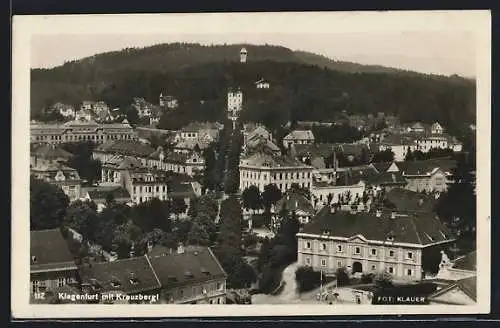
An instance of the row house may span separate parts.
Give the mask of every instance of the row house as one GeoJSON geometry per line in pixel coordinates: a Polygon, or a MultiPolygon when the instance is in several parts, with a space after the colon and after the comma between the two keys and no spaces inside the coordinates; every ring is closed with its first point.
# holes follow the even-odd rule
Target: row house
{"type": "Polygon", "coordinates": [[[77,283],[78,277],[78,269],[73,257],[70,252],[68,245],[60,229],[50,229],[46,230],[30,231],[30,286],[30,301],[32,302],[42,297],[39,295],[57,294],[58,291],[68,285],[73,285],[77,283]]]}
{"type": "Polygon", "coordinates": [[[178,108],[179,104],[178,99],[175,97],[171,95],[163,95],[163,93],[160,93],[159,98],[159,106],[162,107],[169,109],[174,109],[178,108]]]}
{"type": "Polygon", "coordinates": [[[443,192],[447,190],[450,183],[452,183],[452,170],[456,167],[457,161],[450,159],[429,159],[431,160],[416,161],[400,162],[396,163],[402,175],[407,183],[405,187],[410,190],[418,192],[443,192]]]}
{"type": "Polygon", "coordinates": [[[279,225],[279,215],[281,210],[286,210],[290,213],[293,213],[301,224],[308,224],[315,213],[311,200],[308,199],[303,195],[297,192],[289,190],[271,209],[271,216],[273,225],[276,227],[279,225]]]}
{"type": "Polygon", "coordinates": [[[82,119],[68,122],[61,124],[54,124],[32,123],[30,126],[30,144],[54,144],[90,141],[97,144],[101,144],[111,140],[136,140],[137,136],[131,125],[125,120],[121,123],[101,124],[88,120],[82,119]]]}
{"type": "Polygon", "coordinates": [[[345,268],[351,274],[387,272],[396,278],[416,281],[421,279],[423,258],[438,248],[446,247],[455,240],[452,234],[433,213],[401,214],[380,211],[351,213],[337,210],[331,206],[326,206],[297,234],[298,242],[298,265],[308,266],[328,274],[333,274],[339,268],[345,268]]]}
{"type": "Polygon", "coordinates": [[[96,263],[81,269],[82,283],[82,289],[88,293],[101,295],[99,298],[101,303],[117,303],[112,299],[104,297],[108,295],[117,294],[131,296],[140,294],[151,296],[147,301],[131,301],[127,303],[185,304],[225,304],[226,284],[227,275],[210,248],[206,247],[198,247],[184,250],[180,250],[176,253],[172,253],[160,246],[150,247],[144,256],[134,257],[108,262],[96,263]]]}
{"type": "Polygon", "coordinates": [[[57,112],[62,116],[65,118],[74,118],[75,116],[75,109],[72,105],[66,104],[59,102],[58,102],[51,106],[50,110],[53,111],[57,112]]]}
{"type": "Polygon", "coordinates": [[[121,158],[119,155],[103,163],[102,168],[102,177],[101,182],[105,185],[115,185],[123,187],[128,193],[133,203],[138,204],[157,198],[161,200],[168,200],[168,181],[165,172],[156,171],[142,165],[140,161],[134,158],[130,157],[121,158]]]}
{"type": "Polygon", "coordinates": [[[252,185],[257,186],[262,193],[266,185],[271,184],[275,184],[280,190],[283,193],[290,189],[293,183],[307,189],[311,188],[312,180],[313,167],[305,164],[290,157],[284,156],[273,156],[267,153],[256,153],[240,160],[239,168],[240,176],[240,190],[243,190],[252,185]]]}
{"type": "Polygon", "coordinates": [[[195,176],[202,173],[205,166],[205,162],[203,156],[198,152],[192,151],[189,153],[177,153],[173,152],[166,154],[162,152],[161,153],[152,155],[148,160],[147,165],[163,171],[171,171],[177,173],[181,173],[186,174],[190,176],[195,176]]]}
{"type": "Polygon", "coordinates": [[[296,130],[292,131],[283,138],[283,144],[285,148],[289,149],[292,145],[301,144],[312,144],[315,142],[315,138],[311,130],[296,130]]]}
{"type": "Polygon", "coordinates": [[[67,195],[70,201],[75,201],[81,197],[81,187],[82,181],[76,169],[71,168],[59,163],[38,163],[35,165],[31,166],[30,171],[31,176],[57,186],[67,195]]]}

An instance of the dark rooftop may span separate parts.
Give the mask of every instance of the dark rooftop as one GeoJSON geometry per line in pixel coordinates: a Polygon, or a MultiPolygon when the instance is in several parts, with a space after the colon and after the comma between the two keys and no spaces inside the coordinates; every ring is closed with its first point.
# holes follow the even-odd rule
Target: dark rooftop
{"type": "Polygon", "coordinates": [[[30,231],[30,262],[32,271],[36,270],[38,271],[58,269],[62,270],[75,269],[77,268],[73,257],[68,249],[68,245],[61,232],[59,229],[51,229],[47,230],[30,231]]]}
{"type": "Polygon", "coordinates": [[[390,213],[382,213],[381,217],[377,217],[374,213],[359,213],[353,214],[346,212],[342,212],[330,213],[330,206],[325,206],[312,220],[312,222],[304,226],[303,233],[319,235],[323,234],[325,230],[331,231],[331,236],[350,238],[357,235],[361,235],[370,240],[385,241],[388,236],[392,236],[395,243],[396,242],[410,243],[420,245],[427,245],[454,239],[451,233],[433,213],[417,213],[406,216],[398,216],[392,220],[390,213]]]}
{"type": "Polygon", "coordinates": [[[439,168],[446,173],[452,173],[452,169],[456,167],[457,163],[456,160],[446,158],[440,159],[435,159],[416,161],[412,161],[398,162],[396,163],[400,171],[405,175],[424,175],[432,172],[434,169],[439,168]]]}
{"type": "Polygon", "coordinates": [[[388,201],[395,206],[396,210],[401,212],[432,212],[437,201],[435,197],[427,195],[406,189],[400,188],[393,188],[386,193],[385,196],[388,201]]]}
{"type": "Polygon", "coordinates": [[[155,271],[160,281],[163,288],[168,288],[220,278],[225,278],[227,275],[210,248],[206,247],[201,247],[191,250],[187,250],[183,253],[175,253],[167,255],[160,255],[152,256],[148,254],[151,264],[155,271]]]}

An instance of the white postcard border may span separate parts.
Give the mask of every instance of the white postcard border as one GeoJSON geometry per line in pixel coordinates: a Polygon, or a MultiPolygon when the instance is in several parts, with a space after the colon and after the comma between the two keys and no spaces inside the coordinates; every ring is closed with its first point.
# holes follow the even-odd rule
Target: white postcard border
{"type": "Polygon", "coordinates": [[[490,154],[491,144],[491,20],[489,11],[446,11],[420,12],[281,13],[226,14],[105,15],[15,16],[13,20],[12,170],[12,264],[11,310],[14,318],[83,318],[116,317],[184,317],[246,316],[331,315],[434,314],[465,314],[490,313],[490,256],[491,160],[490,154]],[[404,30],[447,31],[466,28],[476,33],[477,47],[477,161],[478,165],[477,176],[477,252],[479,256],[477,266],[477,304],[469,306],[429,305],[376,305],[167,305],[29,305],[29,196],[29,173],[30,53],[31,36],[37,34],[84,34],[199,33],[225,33],[229,32],[250,33],[315,33],[319,30],[341,32],[361,32],[400,30],[403,23],[404,30]]]}

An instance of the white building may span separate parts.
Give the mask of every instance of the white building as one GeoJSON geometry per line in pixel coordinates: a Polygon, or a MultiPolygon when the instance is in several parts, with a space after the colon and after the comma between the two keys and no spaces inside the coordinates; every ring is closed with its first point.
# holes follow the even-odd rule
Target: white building
{"type": "Polygon", "coordinates": [[[247,59],[247,53],[248,55],[246,48],[242,48],[240,51],[240,61],[241,63],[245,63],[247,59]]]}
{"type": "Polygon", "coordinates": [[[334,207],[326,206],[297,234],[298,242],[298,265],[309,266],[316,270],[321,270],[326,273],[333,273],[339,268],[346,268],[349,273],[376,273],[384,270],[398,279],[419,280],[422,276],[422,258],[426,256],[427,252],[446,245],[454,240],[450,231],[436,218],[434,213],[424,213],[403,215],[395,213],[384,213],[380,211],[373,213],[355,213],[336,211],[334,207]]]}
{"type": "Polygon", "coordinates": [[[257,186],[262,193],[266,185],[271,184],[275,184],[283,193],[290,189],[291,185],[295,183],[304,188],[311,189],[313,167],[300,162],[292,158],[284,156],[275,156],[265,153],[256,153],[240,160],[240,190],[243,190],[252,185],[257,186]]]}
{"type": "Polygon", "coordinates": [[[229,89],[227,95],[227,110],[230,112],[238,112],[242,110],[243,106],[243,92],[239,88],[234,90],[233,89],[229,89]]]}
{"type": "Polygon", "coordinates": [[[267,81],[263,79],[261,79],[255,82],[256,89],[269,89],[270,87],[270,83],[267,81]]]}
{"type": "Polygon", "coordinates": [[[435,122],[431,127],[431,134],[442,134],[444,131],[443,127],[437,122],[435,122]]]}

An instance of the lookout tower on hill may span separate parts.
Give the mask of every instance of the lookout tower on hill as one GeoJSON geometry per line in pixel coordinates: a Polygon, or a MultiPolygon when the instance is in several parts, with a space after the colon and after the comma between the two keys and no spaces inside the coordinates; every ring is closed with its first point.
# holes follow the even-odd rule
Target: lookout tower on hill
{"type": "Polygon", "coordinates": [[[242,48],[240,51],[240,63],[245,63],[247,59],[247,52],[246,48],[242,48]]]}

